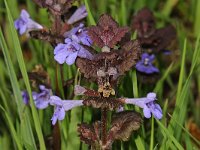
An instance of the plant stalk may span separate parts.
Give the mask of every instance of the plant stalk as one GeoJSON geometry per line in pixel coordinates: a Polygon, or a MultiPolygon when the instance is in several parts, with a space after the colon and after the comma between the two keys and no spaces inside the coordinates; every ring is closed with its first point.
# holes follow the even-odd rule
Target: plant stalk
{"type": "Polygon", "coordinates": [[[107,108],[102,108],[101,111],[101,130],[102,132],[101,137],[102,145],[105,145],[107,140],[107,108]]]}

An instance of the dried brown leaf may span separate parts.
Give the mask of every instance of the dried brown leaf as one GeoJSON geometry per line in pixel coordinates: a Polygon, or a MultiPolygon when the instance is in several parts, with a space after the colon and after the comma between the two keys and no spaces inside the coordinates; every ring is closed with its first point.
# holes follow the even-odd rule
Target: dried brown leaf
{"type": "Polygon", "coordinates": [[[64,37],[55,35],[45,30],[33,30],[35,31],[30,31],[29,33],[32,38],[43,40],[48,42],[52,44],[51,45],[55,46],[56,45],[60,43],[63,43],[64,41],[64,37]]]}
{"type": "Polygon", "coordinates": [[[127,27],[119,27],[118,23],[110,16],[106,14],[103,14],[100,18],[97,24],[97,26],[92,26],[88,28],[88,35],[92,37],[91,38],[97,45],[98,46],[102,48],[102,47],[107,46],[111,48],[113,48],[125,35],[129,30],[129,28],[127,27]]]}
{"type": "Polygon", "coordinates": [[[96,136],[95,130],[93,126],[85,123],[80,123],[82,124],[78,124],[78,131],[80,138],[80,140],[86,143],[86,144],[93,145],[98,139],[97,134],[96,136]]]}
{"type": "Polygon", "coordinates": [[[92,61],[84,58],[79,58],[79,56],[76,60],[76,65],[79,69],[80,67],[80,72],[83,73],[85,78],[90,79],[94,79],[94,81],[97,77],[97,69],[98,69],[96,65],[96,61],[92,61]]]}
{"type": "Polygon", "coordinates": [[[94,55],[94,59],[92,60],[90,60],[82,58],[77,58],[76,63],[77,67],[80,68],[80,72],[84,74],[84,77],[88,79],[93,79],[95,82],[98,79],[97,72],[99,69],[103,69],[106,73],[110,71],[108,70],[111,68],[116,68],[117,72],[117,74],[110,77],[110,81],[113,82],[111,81],[115,82],[118,79],[119,75],[123,75],[125,72],[130,70],[136,63],[140,56],[141,50],[139,42],[136,40],[134,41],[130,41],[123,45],[121,50],[115,50],[111,52],[102,52],[98,54],[94,55]],[[104,65],[106,64],[107,66],[104,65]]]}
{"type": "Polygon", "coordinates": [[[191,119],[188,123],[188,129],[192,136],[196,138],[196,139],[200,141],[200,128],[196,123],[192,122],[192,121],[191,119]]]}
{"type": "Polygon", "coordinates": [[[136,41],[130,41],[128,42],[124,45],[123,45],[121,53],[121,57],[123,58],[123,62],[122,60],[117,66],[117,69],[120,75],[122,75],[127,71],[128,71],[135,65],[139,58],[141,53],[141,49],[140,44],[138,40],[134,40],[136,41]]]}
{"type": "Polygon", "coordinates": [[[87,97],[89,98],[85,98],[83,102],[84,105],[88,106],[92,106],[94,108],[106,108],[110,110],[116,109],[123,105],[123,103],[121,99],[113,98],[97,97],[87,97]]]}
{"type": "Polygon", "coordinates": [[[134,17],[133,20],[133,25],[132,23],[133,30],[137,31],[138,37],[143,38],[147,38],[151,36],[155,31],[155,20],[153,14],[149,9],[145,7],[146,8],[144,8],[139,11],[138,12],[134,17]]]}
{"type": "Polygon", "coordinates": [[[45,6],[44,5],[44,1],[42,0],[33,0],[35,3],[41,7],[45,6]]]}
{"type": "Polygon", "coordinates": [[[138,38],[138,39],[140,42],[142,46],[142,47],[147,48],[149,48],[154,49],[159,51],[164,49],[168,46],[170,45],[171,41],[175,39],[176,35],[176,33],[175,28],[171,25],[169,25],[167,26],[156,30],[154,34],[148,38],[138,38]]]}
{"type": "Polygon", "coordinates": [[[52,14],[55,15],[62,15],[69,11],[69,10],[72,6],[72,4],[76,1],[78,0],[57,0],[59,1],[51,0],[33,0],[35,3],[41,7],[49,9],[52,14]]]}
{"type": "Polygon", "coordinates": [[[109,131],[108,137],[108,141],[112,141],[117,140],[127,141],[129,138],[132,132],[137,130],[139,129],[142,122],[142,119],[140,114],[134,111],[124,111],[115,114],[112,119],[110,133],[109,131]]]}
{"type": "Polygon", "coordinates": [[[133,29],[137,31],[137,37],[140,43],[143,48],[147,48],[154,49],[158,51],[165,49],[175,38],[176,36],[176,32],[175,28],[171,25],[158,29],[155,28],[155,20],[152,12],[147,8],[142,8],[134,18],[133,21],[133,29]]]}

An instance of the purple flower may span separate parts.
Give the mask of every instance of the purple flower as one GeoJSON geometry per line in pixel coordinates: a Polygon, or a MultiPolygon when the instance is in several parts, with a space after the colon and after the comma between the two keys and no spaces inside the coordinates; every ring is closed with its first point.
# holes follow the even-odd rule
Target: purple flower
{"type": "Polygon", "coordinates": [[[67,22],[68,24],[72,24],[78,21],[79,21],[84,18],[87,17],[88,14],[85,6],[83,5],[79,7],[69,19],[67,22]]]}
{"type": "Polygon", "coordinates": [[[80,43],[84,45],[90,46],[92,45],[92,41],[88,35],[87,36],[87,31],[84,26],[85,25],[81,23],[79,26],[72,28],[73,29],[69,31],[64,34],[64,37],[69,38],[73,39],[71,40],[78,42],[76,43],[80,43]]]}
{"type": "MultiPolygon", "coordinates": [[[[35,92],[32,92],[32,96],[35,104],[38,109],[43,109],[47,107],[48,107],[48,106],[50,102],[50,100],[51,90],[46,88],[44,85],[40,85],[39,87],[40,91],[39,93],[35,92]]],[[[27,92],[28,91],[22,91],[22,96],[23,100],[26,105],[29,104],[29,96],[27,92]]]]}
{"type": "Polygon", "coordinates": [[[79,44],[71,39],[70,38],[66,38],[65,40],[65,44],[61,44],[61,43],[56,46],[54,50],[54,56],[55,54],[54,58],[59,64],[63,64],[65,61],[68,65],[72,65],[75,61],[77,57],[78,56],[83,58],[92,59],[92,54],[79,44]]]}
{"type": "Polygon", "coordinates": [[[143,53],[142,56],[142,60],[139,61],[136,65],[136,69],[141,72],[148,74],[157,73],[159,72],[158,68],[156,68],[156,67],[152,65],[153,60],[154,62],[155,57],[156,56],[152,54],[150,55],[147,53],[143,53]]]}
{"type": "Polygon", "coordinates": [[[170,55],[172,52],[170,50],[164,49],[163,48],[162,53],[165,55],[170,55]]]}
{"type": "Polygon", "coordinates": [[[20,35],[21,35],[27,32],[32,30],[43,29],[43,27],[39,24],[31,19],[30,16],[26,10],[22,10],[20,16],[14,23],[16,29],[19,30],[20,35]]]}
{"type": "Polygon", "coordinates": [[[148,92],[147,97],[143,98],[127,99],[125,99],[125,103],[130,104],[136,105],[143,109],[144,116],[147,118],[150,118],[151,116],[151,112],[156,119],[161,119],[163,115],[162,114],[162,110],[160,106],[161,105],[156,104],[155,101],[156,99],[157,101],[156,96],[156,94],[154,93],[149,93],[148,92]]]}
{"type": "Polygon", "coordinates": [[[48,106],[50,102],[50,100],[51,90],[46,88],[44,85],[40,85],[39,88],[41,92],[40,93],[32,92],[32,94],[35,104],[38,109],[43,109],[47,107],[48,107],[48,106]]]}
{"type": "Polygon", "coordinates": [[[25,90],[21,92],[22,97],[24,104],[28,105],[29,103],[29,96],[27,92],[27,90],[26,92],[25,90]]]}
{"type": "Polygon", "coordinates": [[[53,126],[54,125],[55,125],[58,119],[59,120],[63,120],[65,116],[65,111],[71,110],[73,108],[78,106],[82,106],[83,105],[82,101],[83,103],[83,100],[62,100],[57,96],[51,96],[50,100],[51,98],[51,100],[50,104],[55,106],[55,110],[52,118],[51,118],[53,126]]]}

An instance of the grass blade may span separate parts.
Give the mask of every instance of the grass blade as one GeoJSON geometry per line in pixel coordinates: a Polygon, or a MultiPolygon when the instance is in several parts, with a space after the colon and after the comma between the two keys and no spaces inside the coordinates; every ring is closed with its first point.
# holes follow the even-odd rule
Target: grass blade
{"type": "Polygon", "coordinates": [[[156,121],[161,128],[165,133],[172,142],[173,140],[174,145],[180,150],[184,150],[184,149],[179,143],[173,135],[169,132],[167,128],[165,128],[165,126],[158,120],[156,120],[156,121]]]}
{"type": "Polygon", "coordinates": [[[6,0],[4,0],[4,4],[5,3],[8,16],[8,19],[10,24],[10,28],[12,39],[14,45],[14,49],[16,54],[19,65],[24,81],[30,98],[30,102],[32,113],[33,118],[37,134],[39,139],[40,147],[42,149],[46,149],[41,128],[38,115],[33,101],[32,96],[31,89],[28,77],[25,65],[20,44],[17,33],[14,27],[14,23],[11,15],[10,10],[7,4],[6,0]]]}
{"type": "Polygon", "coordinates": [[[89,25],[96,25],[96,23],[90,9],[88,2],[88,0],[84,0],[85,5],[88,13],[88,19],[89,25]]]}
{"type": "Polygon", "coordinates": [[[24,107],[24,103],[23,105],[22,100],[21,93],[17,79],[12,62],[9,54],[7,46],[5,42],[2,32],[0,28],[0,44],[2,48],[6,64],[7,68],[11,83],[13,91],[17,106],[18,110],[18,113],[20,118],[22,130],[23,131],[22,136],[26,142],[27,143],[31,144],[35,149],[36,147],[36,146],[32,131],[29,120],[30,118],[27,113],[23,114],[24,107]],[[29,136],[26,136],[27,135],[29,136]]]}
{"type": "Polygon", "coordinates": [[[20,140],[17,135],[17,134],[13,125],[12,119],[11,118],[2,106],[0,104],[0,107],[3,111],[7,120],[8,125],[10,130],[10,132],[13,138],[16,143],[18,150],[23,150],[20,140]]]}

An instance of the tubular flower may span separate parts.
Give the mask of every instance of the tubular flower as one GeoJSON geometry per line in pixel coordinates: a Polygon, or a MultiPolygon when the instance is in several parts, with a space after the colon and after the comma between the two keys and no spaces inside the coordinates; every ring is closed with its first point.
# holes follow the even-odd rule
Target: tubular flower
{"type": "Polygon", "coordinates": [[[151,116],[151,112],[156,119],[161,119],[163,115],[162,114],[162,110],[160,106],[160,105],[155,103],[156,98],[156,94],[154,93],[148,93],[147,96],[148,97],[142,98],[125,99],[125,103],[130,104],[131,104],[141,107],[139,108],[143,108],[143,112],[145,117],[148,118],[152,117],[151,116]]]}
{"type": "Polygon", "coordinates": [[[85,16],[86,18],[88,14],[85,6],[83,5],[79,7],[69,19],[67,22],[69,24],[74,24],[76,22],[80,21],[80,20],[85,18],[85,16]]]}
{"type": "Polygon", "coordinates": [[[78,106],[82,106],[83,105],[82,101],[83,102],[82,100],[62,100],[57,96],[52,96],[50,97],[51,101],[50,104],[55,106],[55,108],[53,116],[51,120],[52,120],[52,124],[55,125],[58,119],[59,120],[63,120],[65,116],[65,112],[72,109],[73,108],[78,106]]]}
{"type": "Polygon", "coordinates": [[[24,34],[25,33],[32,30],[43,29],[43,27],[39,24],[31,19],[30,16],[26,10],[22,10],[20,16],[17,20],[15,20],[14,24],[16,29],[19,30],[20,35],[24,34]]]}

